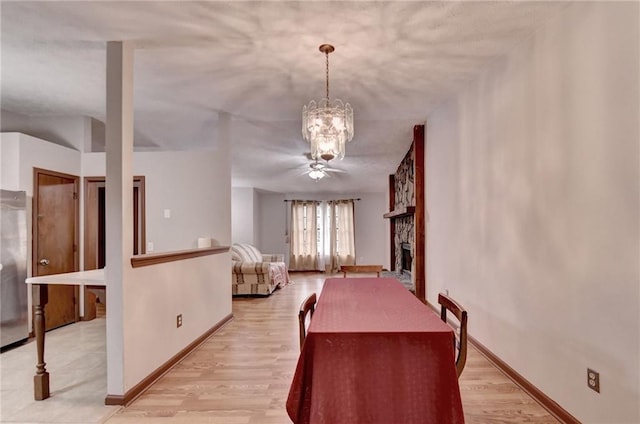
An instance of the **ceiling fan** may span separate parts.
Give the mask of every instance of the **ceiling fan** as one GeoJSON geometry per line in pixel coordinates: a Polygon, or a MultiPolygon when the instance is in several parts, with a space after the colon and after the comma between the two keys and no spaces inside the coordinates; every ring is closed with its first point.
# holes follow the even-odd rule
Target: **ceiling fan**
{"type": "Polygon", "coordinates": [[[329,173],[334,172],[341,173],[346,171],[334,168],[330,168],[327,164],[314,160],[316,161],[310,163],[309,166],[310,169],[306,171],[303,175],[306,174],[315,181],[319,181],[321,179],[325,177],[330,177],[329,173]]]}

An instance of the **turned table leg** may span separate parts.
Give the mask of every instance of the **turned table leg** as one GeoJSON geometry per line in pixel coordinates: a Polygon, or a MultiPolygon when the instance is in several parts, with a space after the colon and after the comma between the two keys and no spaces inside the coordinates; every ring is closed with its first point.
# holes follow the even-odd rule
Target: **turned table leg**
{"type": "Polygon", "coordinates": [[[36,339],[37,353],[36,373],[34,377],[34,396],[35,400],[44,400],[50,396],[49,381],[49,374],[46,370],[46,364],[44,360],[45,334],[45,313],[44,308],[48,301],[48,286],[45,284],[33,284],[33,290],[34,318],[34,330],[36,339]]]}

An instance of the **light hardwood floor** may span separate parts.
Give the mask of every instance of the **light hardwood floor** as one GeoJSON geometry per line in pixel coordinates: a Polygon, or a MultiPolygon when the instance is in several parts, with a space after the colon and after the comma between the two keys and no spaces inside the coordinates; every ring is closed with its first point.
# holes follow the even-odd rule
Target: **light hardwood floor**
{"type": "MultiPolygon", "coordinates": [[[[106,424],[159,423],[190,423],[253,424],[290,423],[284,406],[299,352],[297,326],[297,312],[301,301],[312,292],[320,293],[325,276],[321,274],[305,274],[295,273],[291,275],[294,283],[266,298],[240,298],[233,301],[234,319],[211,337],[133,402],[108,420],[106,424]]],[[[519,423],[554,423],[558,422],[476,351],[471,347],[467,364],[460,381],[466,424],[519,423]]]]}

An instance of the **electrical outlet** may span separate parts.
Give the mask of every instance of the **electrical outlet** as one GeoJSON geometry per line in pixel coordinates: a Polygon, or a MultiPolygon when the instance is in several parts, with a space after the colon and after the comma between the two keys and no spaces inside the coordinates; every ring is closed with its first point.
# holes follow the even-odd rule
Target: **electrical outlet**
{"type": "Polygon", "coordinates": [[[600,393],[599,373],[591,369],[587,369],[587,381],[588,387],[597,392],[598,393],[600,393]]]}
{"type": "Polygon", "coordinates": [[[176,318],[176,328],[178,328],[182,326],[182,314],[178,314],[176,318]]]}

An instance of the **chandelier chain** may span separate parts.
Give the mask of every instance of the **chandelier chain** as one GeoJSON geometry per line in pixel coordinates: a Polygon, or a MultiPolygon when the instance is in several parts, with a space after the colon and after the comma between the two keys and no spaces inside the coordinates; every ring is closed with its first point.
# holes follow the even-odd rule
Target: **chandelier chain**
{"type": "Polygon", "coordinates": [[[326,64],[326,97],[328,101],[329,99],[329,58],[328,60],[329,52],[327,51],[325,52],[326,64]]]}

